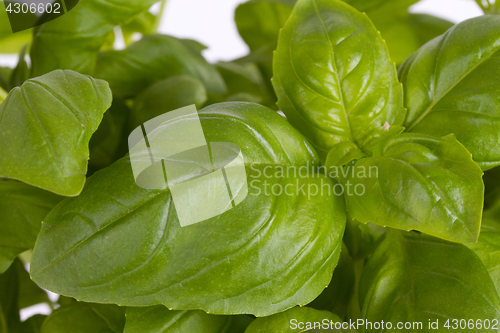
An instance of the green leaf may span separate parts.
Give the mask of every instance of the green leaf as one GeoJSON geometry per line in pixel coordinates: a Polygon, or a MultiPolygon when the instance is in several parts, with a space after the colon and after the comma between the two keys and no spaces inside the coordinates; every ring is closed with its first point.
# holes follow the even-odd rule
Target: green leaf
{"type": "Polygon", "coordinates": [[[149,12],[150,11],[145,11],[132,19],[121,26],[121,28],[126,46],[133,42],[134,33],[139,33],[143,35],[148,35],[153,33],[154,27],[156,20],[156,16],[149,12]]]}
{"type": "Polygon", "coordinates": [[[0,87],[0,103],[4,103],[3,102],[7,96],[8,95],[6,91],[1,88],[3,87],[0,87]]]}
{"type": "Polygon", "coordinates": [[[341,318],[345,318],[347,313],[348,305],[355,287],[355,274],[353,261],[349,254],[347,247],[344,245],[342,249],[337,267],[336,267],[331,281],[327,288],[312,302],[306,306],[319,310],[326,310],[336,314],[341,318]]]}
{"type": "Polygon", "coordinates": [[[304,328],[308,330],[314,327],[314,322],[323,323],[324,320],[329,323],[343,322],[337,315],[327,311],[314,310],[316,309],[305,307],[296,307],[286,311],[268,317],[258,318],[251,323],[245,332],[246,333],[264,333],[273,332],[277,333],[300,332],[304,332],[304,328]]]}
{"type": "Polygon", "coordinates": [[[202,311],[177,311],[169,310],[163,306],[154,306],[156,307],[132,308],[127,308],[126,317],[126,323],[124,333],[134,333],[138,332],[159,333],[191,332],[202,333],[243,333],[248,325],[252,320],[251,317],[243,315],[239,316],[231,316],[209,315],[202,311]]]}
{"type": "Polygon", "coordinates": [[[48,213],[62,198],[56,195],[20,182],[9,180],[0,180],[0,216],[3,216],[0,220],[0,273],[5,271],[19,254],[33,247],[40,229],[42,220],[48,213]]]}
{"type": "MultiPolygon", "coordinates": [[[[215,314],[243,314],[268,315],[311,302],[329,283],[341,249],[341,241],[346,219],[343,199],[327,191],[314,195],[303,188],[323,186],[329,188],[333,185],[328,178],[318,175],[298,178],[292,173],[278,178],[276,169],[292,166],[310,168],[318,165],[318,160],[308,142],[277,113],[262,106],[246,103],[223,103],[204,108],[199,114],[207,142],[229,142],[240,146],[247,168],[249,193],[241,203],[219,216],[182,228],[172,205],[170,190],[146,190],[136,186],[128,157],[93,176],[80,196],[64,201],[45,219],[33,253],[31,269],[32,279],[46,289],[85,301],[115,303],[128,306],[164,305],[175,310],[198,309],[215,314]],[[273,195],[268,189],[278,183],[292,195],[273,195]],[[90,270],[93,274],[74,274],[90,270]]],[[[206,200],[208,194],[201,192],[190,200],[206,200]]],[[[161,124],[164,129],[176,126],[175,122],[161,124]]],[[[182,179],[192,178],[189,173],[182,179]]]]}
{"type": "Polygon", "coordinates": [[[274,74],[273,83],[278,99],[278,105],[285,114],[288,120],[310,140],[323,160],[334,145],[343,141],[351,141],[363,150],[367,140],[372,139],[372,131],[379,131],[386,122],[390,125],[401,125],[405,114],[402,104],[402,93],[401,86],[397,80],[394,64],[390,61],[387,49],[381,37],[367,17],[344,3],[336,0],[299,0],[290,18],[281,32],[274,60],[274,74]]]}
{"type": "Polygon", "coordinates": [[[85,74],[92,74],[100,49],[105,42],[110,32],[117,26],[125,23],[132,18],[148,9],[157,0],[81,0],[76,7],[62,16],[41,26],[35,28],[33,44],[31,49],[32,69],[32,76],[39,76],[57,69],[70,69],[85,74]]]}
{"type": "Polygon", "coordinates": [[[7,95],[7,92],[10,91],[10,78],[12,74],[12,69],[8,67],[0,67],[0,102],[4,102],[3,101],[7,95]]]}
{"type": "Polygon", "coordinates": [[[454,25],[454,23],[441,18],[426,14],[408,13],[408,18],[410,22],[413,26],[422,44],[426,43],[432,39],[438,36],[443,34],[454,25]]]}
{"type": "Polygon", "coordinates": [[[16,179],[61,195],[71,196],[78,195],[83,188],[89,155],[88,143],[92,134],[96,131],[104,113],[111,103],[111,93],[106,82],[70,71],[57,70],[41,77],[28,80],[20,87],[14,88],[0,106],[0,171],[0,176],[16,179]]]}
{"type": "Polygon", "coordinates": [[[10,329],[18,325],[20,321],[17,305],[18,282],[16,269],[13,265],[7,271],[0,275],[0,333],[6,333],[10,332],[10,329]]]}
{"type": "Polygon", "coordinates": [[[33,29],[24,30],[13,34],[9,19],[3,1],[0,5],[0,54],[14,54],[19,52],[23,46],[31,42],[32,37],[33,33],[33,29]]]}
{"type": "Polygon", "coordinates": [[[481,233],[478,242],[476,243],[467,244],[467,246],[477,254],[488,271],[496,288],[498,294],[500,295],[500,268],[499,264],[500,260],[500,204],[488,211],[485,211],[481,227],[481,233]]]}
{"type": "Polygon", "coordinates": [[[56,310],[49,316],[44,321],[41,329],[41,333],[65,333],[69,332],[76,333],[105,332],[122,333],[125,325],[125,309],[114,305],[110,305],[83,303],[78,303],[62,307],[56,310]]]}
{"type": "Polygon", "coordinates": [[[353,142],[349,141],[343,141],[333,146],[327,156],[325,164],[327,168],[338,167],[343,166],[351,162],[362,158],[366,156],[353,142]]]}
{"type": "Polygon", "coordinates": [[[41,328],[47,316],[43,315],[34,315],[23,322],[19,324],[20,325],[16,328],[15,333],[39,333],[41,332],[41,328]]]}
{"type": "Polygon", "coordinates": [[[492,0],[485,0],[487,1],[480,0],[476,0],[476,2],[486,15],[487,14],[496,14],[496,15],[500,14],[500,4],[498,1],[492,0]]]}
{"type": "Polygon", "coordinates": [[[483,179],[485,186],[485,204],[484,202],[485,209],[491,208],[500,202],[500,167],[496,167],[492,169],[485,172],[483,179]]]}
{"type": "Polygon", "coordinates": [[[92,174],[96,171],[111,165],[115,161],[124,156],[128,152],[122,147],[128,133],[126,130],[126,124],[131,112],[125,103],[118,99],[114,99],[108,111],[105,112],[101,123],[89,142],[89,170],[88,174],[92,174]]]}
{"type": "Polygon", "coordinates": [[[350,183],[353,189],[358,188],[358,195],[346,195],[347,208],[352,218],[364,223],[370,222],[379,225],[405,230],[417,230],[447,240],[459,242],[474,242],[478,239],[483,203],[484,185],[482,181],[482,171],[472,159],[470,153],[452,136],[438,138],[417,134],[403,134],[383,140],[372,158],[360,159],[347,173],[346,181],[350,183]]]}
{"type": "Polygon", "coordinates": [[[179,76],[175,76],[159,81],[140,93],[136,99],[132,113],[129,122],[129,131],[131,131],[145,122],[167,112],[181,108],[186,106],[195,104],[200,109],[207,100],[207,92],[202,82],[194,77],[183,75],[179,76]]]}
{"type": "Polygon", "coordinates": [[[208,92],[217,95],[223,95],[227,92],[224,82],[217,70],[204,59],[201,54],[179,39],[164,35],[148,35],[123,50],[106,52],[101,55],[96,66],[94,76],[108,81],[114,95],[120,98],[133,97],[149,86],[156,82],[169,77],[183,74],[192,76],[202,81],[208,92]]]}
{"type": "Polygon", "coordinates": [[[17,66],[16,67],[12,72],[10,79],[10,83],[9,85],[11,89],[14,87],[22,85],[28,78],[29,80],[29,68],[25,58],[27,46],[25,45],[21,50],[19,53],[18,62],[17,66]]]}
{"type": "Polygon", "coordinates": [[[407,60],[400,69],[399,75],[405,91],[405,102],[408,112],[405,124],[407,131],[412,132],[442,136],[453,133],[462,144],[471,152],[474,159],[484,171],[500,164],[500,113],[500,101],[497,97],[500,93],[500,88],[496,81],[499,75],[500,33],[500,16],[484,16],[465,21],[453,27],[443,35],[429,42],[407,60]]]}
{"type": "Polygon", "coordinates": [[[18,309],[22,309],[41,303],[52,304],[46,292],[39,287],[30,279],[29,274],[26,270],[23,264],[20,260],[16,260],[13,265],[15,266],[17,273],[18,283],[18,287],[19,291],[18,294],[17,305],[18,309]]]}
{"type": "Polygon", "coordinates": [[[217,69],[222,76],[228,88],[228,100],[235,100],[243,95],[250,95],[254,96],[259,100],[255,101],[270,108],[275,108],[276,98],[265,82],[261,72],[256,64],[249,62],[245,63],[231,62],[217,62],[217,69]]]}
{"type": "MultiPolygon", "coordinates": [[[[459,319],[474,320],[487,318],[491,321],[500,318],[500,301],[488,273],[479,259],[473,252],[463,245],[444,241],[424,235],[392,231],[380,245],[373,256],[369,260],[363,271],[360,283],[360,301],[362,305],[362,314],[364,319],[371,322],[392,322],[394,330],[397,322],[420,322],[424,325],[414,331],[428,331],[429,319],[432,323],[439,319],[440,332],[446,320],[455,318],[459,319]]],[[[371,329],[364,332],[382,332],[382,330],[371,329]]],[[[483,331],[471,329],[466,331],[483,331]]]]}

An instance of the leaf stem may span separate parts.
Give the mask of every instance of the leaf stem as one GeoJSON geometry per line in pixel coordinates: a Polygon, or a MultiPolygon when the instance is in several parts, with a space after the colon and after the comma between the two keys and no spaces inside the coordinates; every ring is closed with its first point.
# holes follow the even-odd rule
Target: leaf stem
{"type": "Polygon", "coordinates": [[[168,0],[161,0],[161,4],[159,13],[157,14],[155,22],[153,28],[153,32],[158,32],[160,25],[168,0]]]}

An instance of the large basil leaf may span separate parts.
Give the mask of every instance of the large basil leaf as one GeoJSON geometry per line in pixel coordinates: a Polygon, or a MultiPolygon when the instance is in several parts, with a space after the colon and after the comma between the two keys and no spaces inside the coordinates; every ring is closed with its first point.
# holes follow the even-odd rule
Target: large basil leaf
{"type": "Polygon", "coordinates": [[[471,152],[475,160],[484,171],[500,164],[500,112],[500,101],[498,97],[500,90],[497,79],[500,74],[499,68],[500,40],[500,16],[484,16],[465,21],[453,27],[443,35],[429,42],[407,60],[400,69],[400,79],[404,86],[405,102],[408,112],[405,124],[407,131],[442,136],[452,133],[456,135],[458,140],[471,152]]]}
{"type": "Polygon", "coordinates": [[[313,143],[323,160],[334,145],[342,141],[351,141],[363,148],[371,141],[374,132],[379,132],[386,122],[390,125],[400,125],[404,120],[405,111],[402,106],[402,90],[397,78],[394,64],[390,61],[387,49],[381,37],[367,17],[341,1],[313,0],[299,0],[290,18],[281,32],[274,60],[274,73],[273,84],[278,97],[278,105],[291,123],[303,133],[313,143]]]}
{"type": "Polygon", "coordinates": [[[34,246],[43,219],[48,213],[62,198],[54,194],[23,183],[11,180],[0,180],[0,269],[0,273],[4,272],[18,255],[34,246]]]}
{"type": "Polygon", "coordinates": [[[452,135],[442,138],[438,138],[417,134],[403,134],[383,140],[372,157],[359,160],[348,170],[346,179],[357,192],[352,191],[352,195],[346,195],[347,208],[352,218],[364,223],[370,222],[379,225],[405,230],[417,230],[447,240],[459,242],[476,242],[479,235],[483,203],[484,187],[482,180],[482,171],[472,159],[470,154],[452,135]]]}
{"type": "MultiPolygon", "coordinates": [[[[274,176],[279,166],[311,167],[317,165],[318,159],[305,139],[275,112],[262,106],[248,103],[221,103],[206,108],[198,113],[208,142],[229,142],[240,146],[247,166],[249,194],[239,205],[221,215],[187,227],[181,228],[171,200],[170,190],[145,190],[135,184],[128,158],[123,159],[93,176],[80,196],[64,201],[53,210],[45,220],[34,250],[31,269],[32,279],[46,289],[82,300],[136,306],[164,305],[175,310],[198,309],[217,314],[249,313],[261,316],[268,315],[311,302],[328,285],[339,256],[346,215],[342,197],[334,196],[331,192],[314,195],[303,190],[311,186],[331,187],[330,179],[316,175],[298,179],[293,175],[274,176]],[[292,195],[274,195],[265,189],[277,184],[292,195]],[[90,271],[94,274],[74,273],[90,271]]],[[[191,200],[206,200],[207,194],[201,190],[198,197],[191,200]]],[[[176,122],[162,124],[166,130],[176,122]]]]}
{"type": "Polygon", "coordinates": [[[62,307],[56,310],[49,316],[45,320],[41,328],[41,333],[65,333],[69,332],[78,333],[101,332],[112,333],[122,333],[125,325],[125,308],[121,308],[115,305],[109,305],[85,303],[77,303],[72,305],[62,307]]]}
{"type": "Polygon", "coordinates": [[[500,295],[500,219],[500,205],[499,205],[485,212],[481,227],[481,232],[478,243],[467,244],[467,246],[477,254],[488,271],[495,285],[497,291],[500,295]]]}
{"type": "Polygon", "coordinates": [[[252,320],[250,316],[243,315],[237,316],[232,316],[210,315],[202,311],[179,311],[169,310],[163,306],[156,306],[154,307],[132,308],[127,308],[126,315],[126,323],[124,333],[134,333],[138,332],[159,333],[193,332],[200,333],[243,333],[252,320]]]}
{"type": "Polygon", "coordinates": [[[183,41],[173,37],[164,35],[148,35],[123,50],[105,52],[100,56],[95,69],[94,76],[108,81],[115,96],[122,98],[133,97],[152,84],[167,77],[184,74],[192,76],[202,81],[208,92],[217,95],[223,95],[227,92],[224,81],[213,65],[208,64],[201,54],[183,41]]]}
{"type": "Polygon", "coordinates": [[[302,332],[318,327],[314,327],[314,322],[329,325],[325,327],[330,327],[331,323],[342,322],[338,316],[328,311],[321,311],[306,307],[296,307],[289,310],[268,317],[258,318],[249,325],[245,333],[264,333],[273,332],[277,333],[302,332]]]}
{"type": "MultiPolygon", "coordinates": [[[[473,252],[463,245],[444,241],[424,235],[392,231],[380,245],[363,270],[360,285],[360,298],[363,318],[371,322],[391,322],[394,330],[397,322],[421,322],[423,325],[420,330],[427,331],[429,322],[439,321],[441,330],[447,319],[453,318],[470,320],[500,319],[500,301],[487,271],[477,256],[473,252]]],[[[371,329],[364,332],[382,332],[382,330],[371,329]]],[[[469,329],[468,332],[478,332],[482,329],[469,329]]]]}
{"type": "Polygon", "coordinates": [[[91,74],[94,68],[99,51],[113,28],[126,22],[147,9],[158,0],[87,0],[78,2],[76,7],[64,15],[43,25],[36,27],[31,52],[33,76],[39,76],[57,69],[70,69],[85,74],[91,74]]]}
{"type": "Polygon", "coordinates": [[[345,318],[350,300],[354,291],[355,283],[355,277],[354,264],[346,246],[344,245],[342,249],[337,267],[336,267],[331,281],[327,288],[312,302],[306,305],[315,309],[331,311],[341,318],[345,318]]]}
{"type": "Polygon", "coordinates": [[[0,177],[13,178],[61,195],[72,196],[79,194],[85,182],[89,152],[88,144],[91,136],[96,130],[105,112],[111,103],[111,93],[106,82],[70,71],[57,70],[41,77],[28,80],[20,87],[14,88],[0,106],[0,171],[0,177]]]}
{"type": "Polygon", "coordinates": [[[129,121],[128,128],[130,132],[145,122],[167,112],[181,108],[186,106],[195,104],[200,109],[207,100],[207,92],[202,82],[194,77],[183,75],[179,75],[162,80],[152,85],[137,96],[129,121]]]}

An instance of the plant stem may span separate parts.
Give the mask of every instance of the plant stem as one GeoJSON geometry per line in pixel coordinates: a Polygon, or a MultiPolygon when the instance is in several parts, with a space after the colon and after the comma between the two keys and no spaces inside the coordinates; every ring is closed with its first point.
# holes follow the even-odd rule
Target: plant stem
{"type": "Polygon", "coordinates": [[[161,4],[159,13],[157,14],[155,22],[153,28],[153,32],[158,32],[160,25],[167,3],[168,0],[161,0],[161,4]]]}

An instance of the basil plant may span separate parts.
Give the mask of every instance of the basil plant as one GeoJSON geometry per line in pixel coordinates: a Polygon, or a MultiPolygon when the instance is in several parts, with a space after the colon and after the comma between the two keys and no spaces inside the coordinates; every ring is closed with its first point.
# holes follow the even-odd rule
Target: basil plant
{"type": "Polygon", "coordinates": [[[500,332],[500,15],[495,1],[476,1],[486,14],[457,24],[409,9],[418,0],[249,0],[236,8],[235,25],[251,52],[238,60],[209,63],[202,54],[205,45],[156,32],[166,3],[151,8],[155,0],[81,0],[65,14],[33,28],[12,35],[7,17],[8,9],[0,6],[0,53],[17,53],[19,61],[14,68],[0,66],[0,333],[186,332],[221,333],[294,332],[329,330],[348,332],[423,331],[500,332]],[[174,153],[153,163],[153,155],[178,151],[199,134],[184,130],[189,123],[200,131],[206,152],[195,147],[186,154],[196,162],[182,161],[174,153]],[[51,310],[27,318],[25,309],[43,303],[51,310]],[[135,162],[147,164],[160,173],[136,174],[135,162]],[[219,211],[187,225],[184,216],[202,216],[205,209],[219,211]],[[144,150],[133,150],[134,133],[144,135],[144,150]],[[188,106],[198,108],[193,117],[174,118],[188,106]],[[226,152],[238,161],[238,169],[228,166],[226,152]],[[152,121],[160,121],[152,133],[149,128],[152,121]],[[115,48],[121,38],[127,47],[115,48]],[[226,154],[216,150],[224,142],[226,154]]]}

